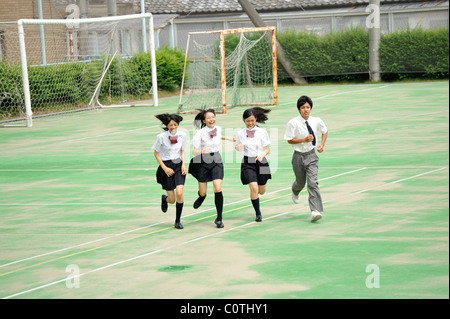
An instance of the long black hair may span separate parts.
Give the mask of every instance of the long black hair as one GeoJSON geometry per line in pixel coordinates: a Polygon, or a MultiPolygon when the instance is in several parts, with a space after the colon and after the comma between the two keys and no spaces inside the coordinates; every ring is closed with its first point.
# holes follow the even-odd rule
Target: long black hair
{"type": "Polygon", "coordinates": [[[175,121],[178,125],[183,119],[183,117],[177,114],[162,113],[164,114],[155,115],[156,118],[160,120],[165,127],[162,128],[166,131],[169,129],[167,127],[171,120],[175,121]]]}
{"type": "Polygon", "coordinates": [[[244,111],[243,116],[243,118],[244,120],[249,117],[253,115],[255,118],[257,123],[261,123],[264,124],[268,119],[267,115],[270,111],[271,113],[271,109],[266,109],[259,107],[254,107],[244,111]]]}
{"type": "Polygon", "coordinates": [[[216,113],[214,109],[210,108],[208,109],[199,109],[200,112],[197,114],[194,120],[194,126],[197,128],[202,128],[206,126],[207,125],[203,122],[205,119],[206,113],[210,112],[214,114],[215,117],[216,115],[216,113]]]}

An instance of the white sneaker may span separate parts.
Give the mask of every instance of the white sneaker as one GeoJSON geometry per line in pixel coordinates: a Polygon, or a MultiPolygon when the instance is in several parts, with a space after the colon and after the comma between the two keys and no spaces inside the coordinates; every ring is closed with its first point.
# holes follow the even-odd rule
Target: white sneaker
{"type": "Polygon", "coordinates": [[[299,199],[299,195],[294,195],[296,194],[292,193],[292,200],[295,204],[299,204],[300,200],[299,199]]]}
{"type": "Polygon", "coordinates": [[[316,211],[312,211],[311,214],[311,222],[314,222],[320,220],[322,218],[322,214],[320,212],[316,211]]]}

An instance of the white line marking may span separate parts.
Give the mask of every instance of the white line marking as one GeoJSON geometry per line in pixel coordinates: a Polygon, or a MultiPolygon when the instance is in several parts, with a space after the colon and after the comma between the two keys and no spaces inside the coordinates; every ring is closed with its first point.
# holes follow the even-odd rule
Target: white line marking
{"type": "Polygon", "coordinates": [[[441,168],[433,170],[423,173],[412,176],[394,181],[392,182],[380,185],[370,188],[356,192],[352,193],[353,194],[364,193],[368,191],[376,189],[389,185],[399,183],[403,181],[404,181],[418,177],[430,174],[447,168],[448,167],[441,167],[441,168]]]}
{"type": "Polygon", "coordinates": [[[150,126],[134,129],[129,130],[112,132],[110,133],[91,136],[80,138],[65,140],[51,142],[25,146],[20,148],[33,148],[44,147],[49,145],[60,144],[69,143],[78,141],[82,141],[90,139],[100,138],[101,137],[112,136],[122,134],[126,134],[132,132],[148,129],[157,127],[161,127],[158,125],[152,125],[154,126],[150,126]]]}
{"type": "Polygon", "coordinates": [[[82,171],[142,171],[155,170],[158,168],[109,168],[105,169],[97,168],[57,168],[55,169],[0,169],[0,172],[61,172],[82,171]]]}
{"type": "Polygon", "coordinates": [[[152,126],[151,126],[140,128],[122,131],[115,132],[93,136],[86,137],[57,142],[55,143],[68,143],[85,140],[98,138],[102,137],[111,136],[133,132],[147,129],[151,128],[160,127],[160,125],[154,125],[152,126]]]}
{"type": "Polygon", "coordinates": [[[58,253],[72,249],[77,248],[84,246],[102,241],[113,238],[130,233],[144,229],[153,227],[165,223],[163,222],[159,222],[154,224],[153,224],[134,229],[133,230],[127,231],[110,236],[90,241],[80,244],[56,250],[42,254],[29,257],[8,263],[6,264],[0,265],[0,268],[15,264],[26,261],[53,254],[58,253]]]}
{"type": "MultiPolygon", "coordinates": [[[[351,94],[372,90],[388,87],[392,85],[393,84],[387,84],[389,85],[384,85],[380,86],[376,85],[375,87],[365,87],[365,88],[361,90],[351,91],[338,92],[334,94],[327,95],[316,97],[315,96],[314,100],[327,98],[329,97],[351,93],[351,94]]],[[[296,102],[285,102],[283,103],[279,103],[278,106],[287,105],[292,105],[296,106],[296,102]]]]}
{"type": "MultiPolygon", "coordinates": [[[[93,171],[91,172],[100,171],[153,171],[157,170],[157,167],[152,167],[148,168],[104,168],[106,169],[98,168],[67,168],[45,169],[0,169],[0,172],[55,172],[88,171],[93,171]]],[[[364,168],[366,169],[413,169],[436,168],[440,168],[440,166],[435,166],[429,165],[427,166],[374,166],[364,168]]],[[[321,166],[320,169],[352,169],[352,167],[340,166],[321,166]]],[[[292,170],[292,167],[278,167],[277,170],[292,170]]],[[[233,167],[227,166],[226,170],[227,169],[240,169],[240,167],[233,167]]],[[[240,165],[240,163],[235,165],[240,165]]]]}
{"type": "MultiPolygon", "coordinates": [[[[148,228],[150,228],[162,224],[163,222],[156,223],[127,231],[91,241],[53,251],[38,255],[29,257],[8,263],[6,264],[0,265],[0,268],[26,261],[45,256],[61,252],[91,244],[117,237],[123,235],[131,233],[148,228]]],[[[328,177],[320,180],[325,180],[353,173],[366,169],[367,168],[359,168],[361,169],[354,170],[347,172],[328,177]]],[[[205,209],[188,215],[184,215],[183,218],[192,216],[206,212],[211,210],[215,210],[215,206],[207,209],[205,209]]],[[[230,203],[224,204],[224,208],[226,206],[237,204],[244,201],[248,201],[250,198],[246,198],[230,203]]],[[[263,196],[265,196],[287,190],[292,188],[289,187],[281,189],[271,192],[267,193],[263,196]]]]}
{"type": "MultiPolygon", "coordinates": [[[[189,240],[179,244],[171,246],[161,249],[155,250],[136,256],[113,263],[82,273],[75,276],[69,277],[72,279],[79,278],[85,275],[100,271],[106,269],[135,260],[155,254],[162,252],[167,251],[173,248],[189,244],[197,241],[228,232],[251,225],[256,224],[256,222],[251,222],[245,224],[234,227],[214,233],[209,234],[204,236],[189,240]]],[[[28,293],[35,291],[61,283],[67,281],[69,278],[67,277],[40,286],[16,293],[2,298],[3,299],[9,299],[28,293]]],[[[270,219],[287,214],[294,211],[287,211],[289,212],[280,213],[270,217],[264,219],[270,219]]]]}
{"type": "MultiPolygon", "coordinates": [[[[0,206],[22,206],[26,207],[41,206],[50,206],[48,207],[57,206],[143,206],[141,207],[150,206],[158,206],[161,204],[159,203],[154,202],[144,203],[146,202],[140,203],[127,203],[123,202],[119,203],[114,203],[109,202],[105,203],[27,203],[23,204],[19,203],[0,203],[0,206]]],[[[187,204],[189,203],[184,202],[187,204]]]]}
{"type": "Polygon", "coordinates": [[[359,119],[355,121],[351,121],[347,123],[356,123],[371,122],[369,123],[375,122],[386,121],[390,121],[398,119],[408,118],[415,117],[419,117],[423,118],[424,116],[437,114],[444,113],[449,113],[449,109],[444,111],[438,111],[426,113],[419,114],[415,114],[403,115],[399,116],[385,117],[378,119],[372,117],[369,119],[359,119]]]}
{"type": "MultiPolygon", "coordinates": [[[[106,265],[78,275],[70,278],[78,278],[85,275],[109,268],[113,267],[117,265],[125,263],[145,257],[150,255],[155,254],[169,250],[175,247],[177,247],[191,243],[227,232],[241,228],[251,225],[256,224],[256,222],[251,222],[245,224],[234,227],[214,233],[213,233],[189,240],[179,244],[167,247],[163,249],[154,250],[143,254],[106,265]]],[[[13,294],[2,298],[3,299],[8,299],[12,298],[31,292],[45,288],[68,280],[68,277],[55,281],[30,289],[13,294]]],[[[381,185],[377,188],[400,182],[422,176],[438,171],[448,168],[446,167],[442,167],[442,168],[405,178],[389,183],[381,185]]],[[[298,208],[294,210],[281,213],[265,218],[265,220],[271,219],[294,212],[298,212],[298,208]]],[[[356,192],[350,194],[355,194],[367,191],[368,190],[356,192]]],[[[341,176],[345,174],[335,175],[337,176],[341,176]]],[[[363,170],[359,169],[358,171],[363,170]]],[[[333,177],[329,177],[328,179],[333,177]]],[[[349,174],[350,172],[346,173],[349,174]]]]}
{"type": "Polygon", "coordinates": [[[381,85],[383,86],[379,86],[368,88],[366,88],[361,90],[355,91],[339,92],[334,94],[326,95],[320,97],[316,97],[315,100],[320,99],[322,99],[335,96],[344,94],[349,93],[353,93],[351,94],[367,91],[372,90],[379,89],[391,86],[392,85],[381,85]]]}
{"type": "MultiPolygon", "coordinates": [[[[161,252],[162,251],[169,249],[173,247],[169,247],[163,250],[156,250],[137,256],[108,265],[94,269],[90,271],[83,273],[70,277],[70,279],[80,278],[81,277],[88,274],[92,273],[109,268],[124,263],[144,257],[161,252]]],[[[45,288],[60,283],[67,281],[69,278],[67,277],[62,279],[45,284],[25,291],[19,292],[15,294],[4,297],[1,299],[9,299],[31,292],[45,288]]]]}

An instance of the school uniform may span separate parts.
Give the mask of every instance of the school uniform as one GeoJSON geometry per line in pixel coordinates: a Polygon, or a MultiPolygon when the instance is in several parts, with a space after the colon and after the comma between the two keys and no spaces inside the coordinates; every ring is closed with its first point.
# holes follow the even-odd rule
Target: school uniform
{"type": "Polygon", "coordinates": [[[292,145],[294,152],[292,159],[292,165],[296,179],[292,186],[292,191],[295,196],[297,196],[307,183],[307,187],[309,195],[309,204],[311,211],[323,212],[323,207],[322,200],[318,185],[318,162],[319,158],[316,153],[315,149],[318,143],[317,134],[319,132],[323,134],[327,134],[328,130],[323,120],[318,117],[314,117],[310,116],[307,121],[308,125],[303,117],[300,115],[288,121],[286,128],[284,139],[287,140],[291,140],[295,138],[306,138],[310,133],[307,126],[309,125],[315,137],[315,144],[312,142],[293,144],[292,145]]]}
{"type": "Polygon", "coordinates": [[[237,134],[236,139],[236,145],[242,144],[244,146],[241,152],[244,155],[241,164],[241,181],[244,186],[252,182],[256,182],[260,185],[266,185],[267,181],[271,178],[271,173],[268,161],[265,157],[261,162],[256,160],[256,157],[264,151],[266,147],[270,145],[270,140],[267,131],[257,126],[253,127],[255,128],[249,129],[245,128],[240,130],[237,134]]]}
{"type": "Polygon", "coordinates": [[[164,164],[173,170],[174,174],[169,178],[160,165],[158,168],[156,174],[157,183],[161,184],[162,189],[169,191],[174,190],[177,185],[184,185],[185,183],[186,175],[182,175],[182,160],[180,156],[180,151],[185,150],[186,144],[186,133],[179,131],[173,136],[168,130],[158,135],[152,149],[158,152],[164,164]]]}
{"type": "Polygon", "coordinates": [[[190,162],[188,172],[194,176],[199,182],[208,182],[217,179],[223,179],[224,175],[224,170],[221,156],[219,151],[221,147],[222,130],[220,126],[216,126],[212,129],[206,126],[197,131],[193,138],[191,143],[194,148],[201,150],[210,147],[210,153],[203,153],[192,158],[190,162]]]}

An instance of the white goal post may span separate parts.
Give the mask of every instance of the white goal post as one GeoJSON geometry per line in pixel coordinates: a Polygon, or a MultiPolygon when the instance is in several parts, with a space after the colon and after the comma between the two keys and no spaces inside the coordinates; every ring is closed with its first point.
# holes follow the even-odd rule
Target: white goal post
{"type": "Polygon", "coordinates": [[[184,70],[178,109],[178,113],[186,113],[195,112],[196,109],[213,108],[219,113],[226,113],[229,108],[242,105],[255,106],[278,105],[277,61],[276,40],[276,27],[262,27],[260,28],[243,28],[213,31],[191,32],[188,35],[184,70]]]}
{"type": "Polygon", "coordinates": [[[158,97],[153,22],[153,17],[151,13],[96,18],[74,19],[22,19],[17,22],[17,26],[23,91],[23,103],[25,107],[26,126],[31,127],[33,116],[37,116],[103,107],[99,100],[99,94],[103,83],[104,91],[120,90],[119,97],[107,97],[108,103],[103,104],[121,104],[132,99],[137,95],[151,97],[154,106],[158,106],[158,97]],[[143,69],[147,73],[141,77],[146,79],[145,87],[134,88],[133,98],[124,97],[132,86],[142,85],[141,81],[136,81],[137,71],[143,69]],[[38,70],[42,70],[34,79],[35,83],[31,83],[35,91],[53,84],[57,89],[44,93],[30,91],[30,71],[35,76],[38,70]],[[135,55],[144,52],[148,54],[138,59],[139,66],[130,66],[132,61],[136,60],[135,55]],[[43,100],[44,95],[48,96],[44,107],[37,107],[31,103],[43,100]],[[50,28],[48,33],[38,32],[37,26],[42,31],[44,26],[50,28]],[[57,96],[58,100],[52,101],[51,96],[57,96]],[[55,49],[52,53],[45,45],[55,49]],[[84,101],[77,100],[75,96],[80,96],[84,101]],[[56,104],[61,108],[50,109],[56,104]],[[47,54],[46,58],[41,58],[41,54],[47,54]],[[64,86],[63,92],[57,91],[64,86]],[[52,79],[55,83],[48,84],[52,79]],[[128,69],[122,69],[126,64],[128,69]],[[51,73],[58,74],[58,78],[51,73]]]}

